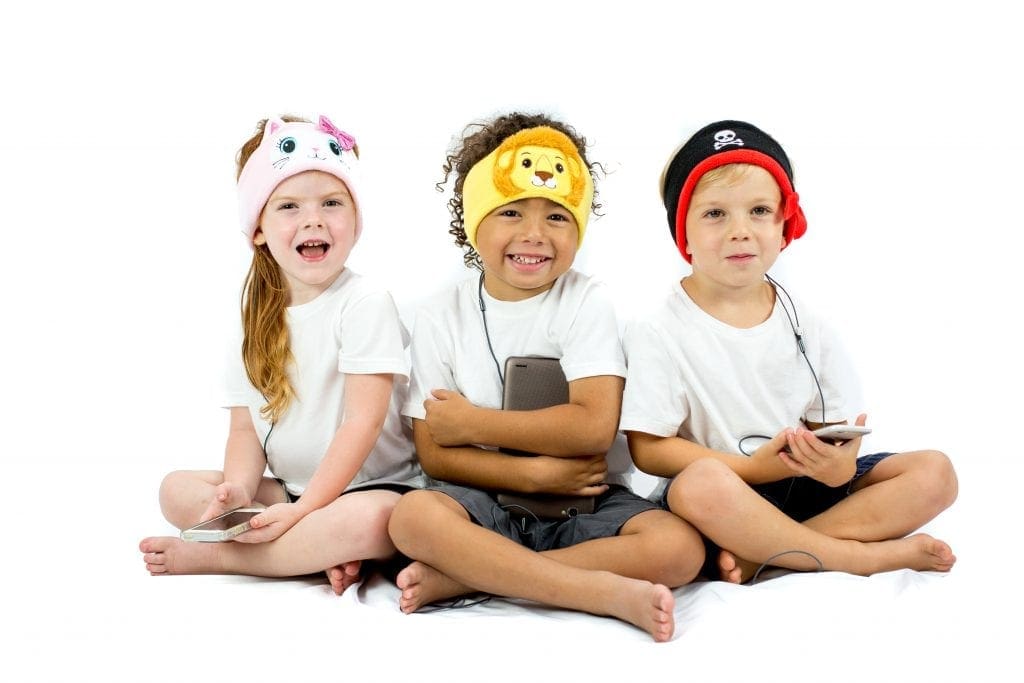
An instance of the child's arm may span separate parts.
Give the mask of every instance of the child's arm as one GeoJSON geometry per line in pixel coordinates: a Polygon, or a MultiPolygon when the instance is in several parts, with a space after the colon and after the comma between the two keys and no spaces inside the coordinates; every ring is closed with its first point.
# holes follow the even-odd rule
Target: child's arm
{"type": "Polygon", "coordinates": [[[510,455],[469,445],[446,447],[435,442],[425,420],[413,419],[414,441],[422,469],[434,479],[485,489],[515,491],[525,493],[544,493],[578,495],[598,495],[608,488],[603,483],[606,472],[605,454],[572,458],[541,455],[530,457],[510,455]]]}
{"type": "Polygon", "coordinates": [[[205,521],[235,508],[248,506],[253,502],[267,464],[259,438],[255,430],[248,407],[234,405],[230,410],[230,420],[229,433],[225,449],[224,480],[215,490],[214,497],[199,521],[205,521]]]}
{"type": "Polygon", "coordinates": [[[610,449],[616,434],[624,380],[619,377],[607,375],[577,379],[569,383],[569,403],[532,411],[495,410],[476,406],[456,391],[433,390],[434,400],[425,402],[427,427],[434,442],[441,446],[476,444],[509,448],[559,457],[604,454],[610,449]]]}
{"type": "Polygon", "coordinates": [[[694,461],[708,457],[719,460],[728,466],[747,483],[757,484],[780,480],[794,475],[794,471],[779,457],[779,452],[788,447],[788,434],[791,430],[782,431],[770,440],[764,443],[750,456],[715,451],[677,436],[664,437],[638,431],[626,431],[631,454],[635,464],[642,471],[649,474],[669,478],[673,477],[694,461]]]}
{"type": "Polygon", "coordinates": [[[331,441],[324,457],[299,500],[294,503],[285,503],[272,506],[251,520],[252,531],[239,536],[237,540],[247,542],[264,542],[276,539],[307,514],[336,500],[347,487],[362,466],[374,446],[384,424],[392,392],[393,374],[345,374],[345,393],[342,422],[331,441]]]}

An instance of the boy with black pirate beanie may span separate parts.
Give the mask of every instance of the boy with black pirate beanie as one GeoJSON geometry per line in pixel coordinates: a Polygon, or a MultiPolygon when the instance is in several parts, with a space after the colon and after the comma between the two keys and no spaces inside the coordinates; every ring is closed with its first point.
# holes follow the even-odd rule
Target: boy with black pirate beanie
{"type": "MultiPolygon", "coordinates": [[[[827,327],[767,274],[782,250],[806,231],[807,225],[794,185],[792,165],[780,144],[761,129],[741,121],[719,121],[697,131],[671,158],[662,177],[662,195],[672,238],[693,272],[678,282],[652,316],[629,327],[624,340],[628,368],[620,426],[628,435],[631,453],[639,469],[662,478],[654,494],[663,506],[697,527],[708,540],[706,573],[730,582],[746,582],[760,565],[769,564],[796,570],[829,569],[864,575],[901,568],[948,571],[956,560],[948,544],[923,533],[903,538],[936,516],[957,498],[957,479],[948,457],[937,450],[858,456],[860,437],[836,443],[817,438],[811,431],[826,424],[845,422],[849,387],[843,386],[843,362],[827,327]]],[[[867,416],[859,415],[855,423],[863,427],[867,416]]]]}

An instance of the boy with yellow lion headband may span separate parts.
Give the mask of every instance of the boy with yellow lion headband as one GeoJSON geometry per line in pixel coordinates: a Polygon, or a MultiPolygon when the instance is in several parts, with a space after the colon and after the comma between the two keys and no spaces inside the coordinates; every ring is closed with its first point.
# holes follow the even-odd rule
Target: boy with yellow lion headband
{"type": "Polygon", "coordinates": [[[401,413],[413,419],[415,441],[421,465],[439,485],[405,494],[393,513],[389,529],[397,548],[414,561],[397,576],[402,611],[413,613],[426,605],[480,591],[620,618],[649,632],[656,641],[669,640],[674,630],[674,600],[670,588],[692,581],[703,561],[703,544],[693,527],[628,490],[629,456],[617,427],[626,370],[614,310],[596,281],[571,269],[595,199],[591,167],[583,155],[586,142],[571,128],[545,116],[515,113],[469,130],[445,166],[446,178],[455,177],[450,231],[466,251],[465,262],[481,272],[430,300],[418,310],[413,336],[410,396],[401,413]],[[502,410],[504,359],[515,356],[557,357],[569,384],[569,402],[534,411],[502,410]],[[531,511],[528,506],[503,504],[496,490],[526,496],[546,495],[593,497],[593,511],[553,519],[531,511]],[[516,457],[497,448],[533,452],[537,457],[516,457]]]}

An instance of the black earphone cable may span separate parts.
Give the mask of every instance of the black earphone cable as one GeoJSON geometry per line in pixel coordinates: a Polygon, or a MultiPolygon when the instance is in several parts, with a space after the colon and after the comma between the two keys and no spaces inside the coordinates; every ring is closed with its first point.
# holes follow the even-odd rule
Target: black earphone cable
{"type": "Polygon", "coordinates": [[[483,296],[484,273],[481,272],[478,285],[478,295],[479,307],[481,312],[484,330],[488,348],[495,365],[502,387],[504,387],[504,377],[500,365],[493,348],[489,334],[486,315],[486,308],[483,296]]]}
{"type": "Polygon", "coordinates": [[[818,391],[821,402],[822,424],[828,424],[826,417],[826,407],[822,389],[817,375],[808,357],[802,335],[799,318],[794,302],[786,289],[769,275],[765,274],[766,279],[776,291],[776,298],[786,315],[794,334],[799,349],[807,364],[818,391]],[[789,307],[778,296],[778,291],[781,291],[789,302],[789,307]],[[789,308],[793,309],[791,316],[789,308]]]}

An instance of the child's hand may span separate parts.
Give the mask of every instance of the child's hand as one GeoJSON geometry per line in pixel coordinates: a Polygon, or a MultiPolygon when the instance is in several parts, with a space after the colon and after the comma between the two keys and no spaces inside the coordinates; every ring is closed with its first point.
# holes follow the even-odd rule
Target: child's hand
{"type": "Polygon", "coordinates": [[[200,521],[206,521],[234,509],[251,505],[252,501],[250,495],[243,486],[234,482],[225,481],[215,488],[214,496],[207,508],[201,516],[200,521]]]}
{"type": "Polygon", "coordinates": [[[272,541],[281,536],[305,516],[305,512],[296,503],[281,503],[270,506],[250,520],[250,530],[236,537],[235,541],[246,543],[260,543],[272,541]]]}
{"type": "Polygon", "coordinates": [[[794,476],[794,472],[783,459],[788,445],[788,434],[791,430],[783,429],[776,436],[760,445],[750,456],[750,467],[744,479],[753,483],[761,483],[775,481],[794,476]]]}
{"type": "MultiPolygon", "coordinates": [[[[837,487],[850,481],[856,473],[856,462],[862,438],[857,438],[839,444],[835,444],[819,439],[809,430],[802,428],[788,430],[787,441],[789,447],[788,452],[780,453],[780,457],[794,472],[814,479],[831,487],[837,487]]],[[[866,422],[866,415],[860,414],[854,424],[864,426],[866,422]]]]}
{"type": "Polygon", "coordinates": [[[530,468],[535,489],[532,493],[544,493],[585,496],[598,495],[607,490],[608,486],[603,483],[607,472],[606,457],[602,454],[593,456],[569,457],[538,456],[520,459],[524,465],[530,468]]]}
{"type": "Polygon", "coordinates": [[[449,447],[466,445],[474,443],[471,430],[473,423],[473,413],[476,407],[461,394],[455,391],[436,389],[431,392],[434,399],[427,399],[424,403],[426,414],[424,419],[434,441],[439,445],[449,447]]]}

